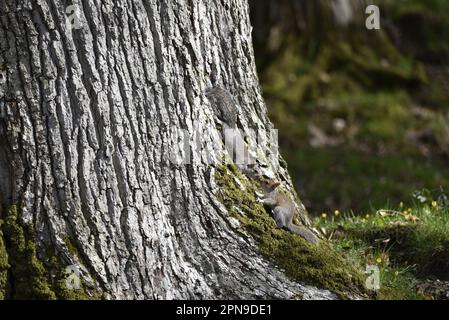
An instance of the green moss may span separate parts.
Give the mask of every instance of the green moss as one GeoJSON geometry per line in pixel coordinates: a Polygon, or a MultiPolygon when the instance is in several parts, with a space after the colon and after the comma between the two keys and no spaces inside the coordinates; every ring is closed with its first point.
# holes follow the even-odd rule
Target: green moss
{"type": "Polygon", "coordinates": [[[26,234],[29,234],[19,221],[17,206],[12,206],[9,211],[4,223],[4,231],[8,244],[8,250],[9,262],[11,269],[12,297],[15,299],[56,299],[56,296],[48,282],[47,272],[42,263],[37,257],[36,252],[36,246],[32,239],[26,234]]]}
{"type": "Polygon", "coordinates": [[[8,261],[8,256],[3,238],[3,234],[1,229],[3,224],[3,220],[0,220],[0,300],[4,300],[6,298],[7,288],[7,275],[9,266],[8,261]]]}
{"type": "Polygon", "coordinates": [[[65,235],[63,239],[69,252],[72,256],[77,257],[79,261],[82,261],[81,256],[78,250],[76,245],[68,235],[65,235]]]}
{"type": "Polygon", "coordinates": [[[66,272],[66,268],[58,257],[55,256],[50,259],[49,264],[52,270],[56,271],[55,278],[56,280],[53,286],[58,299],[69,300],[98,300],[102,298],[101,292],[87,283],[82,279],[80,279],[80,285],[79,289],[71,289],[67,288],[66,281],[70,273],[66,272]]]}
{"type": "Polygon", "coordinates": [[[240,221],[242,229],[256,240],[263,255],[270,259],[282,269],[291,277],[302,282],[328,289],[345,298],[353,294],[366,294],[363,284],[363,275],[329,245],[323,242],[318,246],[309,243],[300,237],[276,227],[274,220],[261,204],[257,202],[255,197],[256,183],[248,180],[243,176],[234,165],[222,166],[217,168],[215,177],[220,189],[219,198],[228,210],[229,214],[240,221]],[[239,184],[244,185],[244,190],[240,189],[239,184]]]}
{"type": "MultiPolygon", "coordinates": [[[[29,227],[21,223],[17,206],[12,206],[9,211],[2,227],[5,240],[3,244],[3,237],[0,237],[0,298],[5,297],[6,283],[9,282],[10,286],[10,292],[9,297],[13,299],[36,299],[43,300],[66,299],[96,299],[100,298],[100,293],[96,290],[92,288],[87,288],[86,284],[81,281],[81,285],[79,290],[68,289],[66,285],[67,274],[65,266],[59,257],[52,253],[55,250],[51,248],[46,249],[47,255],[44,260],[38,258],[33,232],[29,227]],[[9,280],[7,277],[9,271],[9,280]]],[[[69,251],[73,254],[78,254],[76,247],[68,245],[69,251]]],[[[71,244],[68,238],[64,242],[71,244]]]]}
{"type": "MultiPolygon", "coordinates": [[[[66,300],[100,300],[102,297],[102,293],[90,284],[81,279],[80,288],[76,290],[68,289],[66,285],[66,281],[68,274],[63,267],[57,267],[62,265],[60,259],[53,257],[52,262],[56,267],[55,269],[58,270],[57,281],[55,285],[58,298],[66,300]]],[[[70,254],[78,259],[79,262],[83,264],[83,260],[81,255],[76,245],[72,239],[67,235],[63,239],[70,254]]]]}

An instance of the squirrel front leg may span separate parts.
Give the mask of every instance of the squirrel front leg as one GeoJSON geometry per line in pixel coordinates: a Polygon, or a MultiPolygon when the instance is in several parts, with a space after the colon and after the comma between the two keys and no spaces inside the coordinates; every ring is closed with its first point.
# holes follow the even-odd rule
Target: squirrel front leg
{"type": "Polygon", "coordinates": [[[270,207],[274,207],[278,204],[277,203],[276,199],[274,199],[269,197],[266,197],[262,198],[258,200],[260,204],[266,205],[270,207]]]}
{"type": "Polygon", "coordinates": [[[276,206],[273,210],[273,212],[274,218],[278,227],[281,228],[288,227],[289,224],[290,212],[289,208],[287,208],[280,206],[276,206]]]}
{"type": "Polygon", "coordinates": [[[293,223],[294,214],[295,214],[294,204],[291,199],[287,198],[277,191],[276,188],[280,183],[269,185],[269,186],[265,188],[267,191],[263,197],[258,199],[258,202],[268,206],[273,210],[274,219],[278,228],[284,228],[310,242],[315,244],[319,243],[319,238],[313,232],[302,226],[298,226],[293,223]]]}

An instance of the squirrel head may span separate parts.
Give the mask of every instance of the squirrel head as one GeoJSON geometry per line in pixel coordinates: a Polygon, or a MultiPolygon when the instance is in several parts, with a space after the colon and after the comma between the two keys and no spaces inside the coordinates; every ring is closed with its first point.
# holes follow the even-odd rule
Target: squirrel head
{"type": "Polygon", "coordinates": [[[268,187],[269,187],[270,190],[274,190],[278,188],[276,187],[278,187],[282,184],[279,182],[273,182],[271,183],[270,183],[268,187]]]}
{"type": "Polygon", "coordinates": [[[265,192],[271,192],[273,191],[281,185],[281,183],[280,182],[269,179],[267,176],[262,176],[260,180],[260,184],[262,188],[263,188],[265,192]]]}

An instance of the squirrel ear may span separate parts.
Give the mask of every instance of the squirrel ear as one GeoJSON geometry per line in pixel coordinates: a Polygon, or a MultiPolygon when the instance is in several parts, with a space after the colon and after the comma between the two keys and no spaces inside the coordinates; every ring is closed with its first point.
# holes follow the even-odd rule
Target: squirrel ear
{"type": "Polygon", "coordinates": [[[280,182],[275,182],[273,183],[269,186],[271,190],[275,190],[280,184],[280,182]]]}

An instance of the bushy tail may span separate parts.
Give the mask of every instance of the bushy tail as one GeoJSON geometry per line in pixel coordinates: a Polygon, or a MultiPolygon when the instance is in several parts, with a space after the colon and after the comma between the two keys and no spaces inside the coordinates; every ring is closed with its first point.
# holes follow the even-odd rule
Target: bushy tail
{"type": "Polygon", "coordinates": [[[319,243],[319,239],[313,232],[302,226],[298,226],[293,224],[294,223],[290,223],[288,227],[288,230],[300,236],[306,240],[312,243],[317,244],[319,243]]]}

